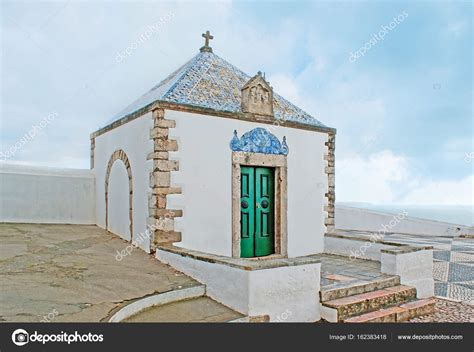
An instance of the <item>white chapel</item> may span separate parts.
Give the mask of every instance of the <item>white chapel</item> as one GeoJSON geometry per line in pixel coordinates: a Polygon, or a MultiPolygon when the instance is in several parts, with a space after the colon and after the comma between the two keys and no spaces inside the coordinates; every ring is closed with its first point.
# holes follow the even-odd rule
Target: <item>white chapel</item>
{"type": "Polygon", "coordinates": [[[208,42],[213,37],[206,31],[204,45],[195,56],[114,117],[109,124],[91,134],[91,167],[95,172],[96,192],[96,220],[98,225],[133,243],[162,261],[206,284],[209,296],[249,316],[262,314],[277,315],[282,307],[291,307],[295,321],[314,321],[319,319],[318,300],[310,298],[319,291],[320,263],[311,256],[324,251],[324,235],[333,230],[335,190],[334,169],[335,129],[327,126],[274,92],[272,87],[261,72],[249,76],[214,53],[208,42]]]}

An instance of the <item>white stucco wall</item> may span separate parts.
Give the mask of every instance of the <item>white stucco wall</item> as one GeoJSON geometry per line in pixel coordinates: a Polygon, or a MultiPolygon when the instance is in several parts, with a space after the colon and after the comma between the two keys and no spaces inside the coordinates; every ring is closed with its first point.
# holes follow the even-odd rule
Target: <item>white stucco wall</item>
{"type": "Polygon", "coordinates": [[[0,164],[0,222],[48,223],[89,224],[95,224],[95,205],[94,196],[95,190],[94,175],[92,171],[88,170],[51,168],[17,165],[0,164]]]}
{"type": "MultiPolygon", "coordinates": [[[[152,170],[152,161],[146,159],[148,154],[153,151],[153,143],[150,139],[150,130],[153,125],[152,114],[148,113],[138,118],[97,137],[95,141],[95,158],[94,169],[96,176],[96,210],[97,224],[101,227],[105,228],[105,177],[109,160],[114,151],[121,149],[127,154],[131,166],[133,182],[133,226],[134,238],[145,238],[145,236],[136,236],[145,233],[148,214],[149,175],[152,170]]],[[[121,208],[110,207],[111,218],[117,218],[121,208]]],[[[137,243],[144,250],[149,251],[149,241],[142,240],[137,243]]],[[[128,188],[128,178],[125,184],[125,179],[120,178],[124,184],[121,186],[117,184],[117,187],[128,188]]],[[[125,204],[128,209],[128,198],[125,204]]],[[[119,160],[115,163],[121,163],[119,160]]]]}
{"type": "Polygon", "coordinates": [[[388,228],[388,232],[435,236],[459,236],[465,234],[473,234],[474,232],[472,227],[447,223],[438,221],[416,218],[405,216],[399,221],[397,221],[395,226],[390,226],[391,222],[397,214],[390,214],[352,207],[336,205],[335,210],[335,229],[369,231],[373,231],[377,232],[383,230],[384,226],[388,228]]]}
{"type": "Polygon", "coordinates": [[[178,140],[180,151],[170,153],[170,159],[180,160],[180,172],[172,172],[172,185],[182,186],[182,194],[168,196],[168,207],[176,209],[183,209],[183,218],[176,219],[176,230],[182,232],[182,242],[177,245],[187,248],[222,255],[230,256],[232,244],[231,237],[232,215],[231,209],[232,199],[231,189],[232,185],[231,173],[232,165],[230,143],[235,129],[240,136],[256,127],[266,128],[281,140],[286,135],[289,148],[288,163],[288,253],[290,257],[306,255],[323,251],[323,236],[325,231],[323,206],[326,200],[324,195],[327,190],[327,177],[324,171],[325,163],[323,159],[326,149],[324,143],[327,139],[327,134],[223,118],[167,110],[164,118],[176,120],[176,128],[170,130],[170,137],[178,140]]]}

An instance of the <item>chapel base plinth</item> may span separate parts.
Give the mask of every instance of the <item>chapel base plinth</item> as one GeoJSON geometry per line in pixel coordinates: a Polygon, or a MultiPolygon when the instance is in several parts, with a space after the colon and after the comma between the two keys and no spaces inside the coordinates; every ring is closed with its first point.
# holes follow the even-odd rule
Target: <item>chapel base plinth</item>
{"type": "Polygon", "coordinates": [[[156,251],[157,259],[192,277],[206,285],[206,294],[215,300],[249,317],[269,316],[269,322],[314,322],[320,320],[319,292],[320,288],[320,260],[314,256],[291,258],[273,257],[266,259],[247,259],[219,256],[185,249],[170,245],[158,247],[156,251]]]}

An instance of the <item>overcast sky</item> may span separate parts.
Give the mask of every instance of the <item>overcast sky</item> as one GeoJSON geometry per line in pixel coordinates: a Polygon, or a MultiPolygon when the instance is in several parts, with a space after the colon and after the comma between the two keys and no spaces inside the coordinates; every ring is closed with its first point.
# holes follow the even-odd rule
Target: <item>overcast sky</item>
{"type": "Polygon", "coordinates": [[[30,1],[1,1],[1,153],[6,162],[77,168],[89,168],[89,135],[108,121],[114,115],[196,54],[203,43],[202,32],[209,29],[215,37],[211,44],[215,53],[251,75],[262,70],[276,91],[329,126],[337,128],[336,146],[336,180],[337,200],[385,203],[438,204],[472,204],[474,179],[473,175],[472,64],[472,2],[374,2],[347,1],[343,2],[209,2],[141,2],[71,1],[50,2],[30,1]],[[36,136],[16,149],[12,147],[35,126],[36,136]],[[141,39],[149,25],[158,28],[146,41],[141,39]]]}

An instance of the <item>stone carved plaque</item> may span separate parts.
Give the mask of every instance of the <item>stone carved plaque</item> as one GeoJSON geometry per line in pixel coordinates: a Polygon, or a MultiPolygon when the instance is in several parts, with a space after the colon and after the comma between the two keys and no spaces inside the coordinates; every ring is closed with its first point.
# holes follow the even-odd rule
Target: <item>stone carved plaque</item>
{"type": "Polygon", "coordinates": [[[264,115],[273,116],[273,93],[272,89],[260,72],[253,77],[246,83],[242,89],[242,97],[241,106],[243,112],[252,113],[260,115],[264,115]]]}

